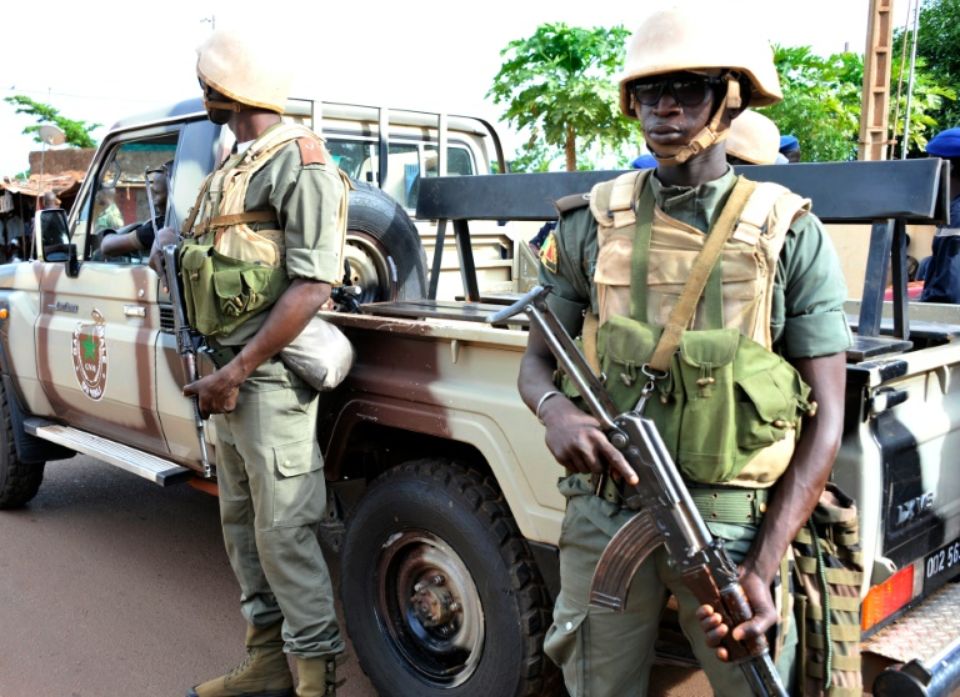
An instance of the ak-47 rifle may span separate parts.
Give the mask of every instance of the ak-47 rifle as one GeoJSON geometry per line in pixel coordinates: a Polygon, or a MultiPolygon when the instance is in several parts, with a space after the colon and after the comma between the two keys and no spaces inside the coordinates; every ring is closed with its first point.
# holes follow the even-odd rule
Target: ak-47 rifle
{"type": "MultiPolygon", "coordinates": [[[[199,377],[197,366],[197,354],[202,342],[202,336],[191,327],[187,321],[180,279],[177,266],[177,245],[172,244],[162,247],[162,258],[165,281],[169,291],[174,321],[174,327],[178,351],[185,378],[188,383],[196,381],[199,377]]],[[[191,397],[200,450],[203,476],[208,479],[213,477],[213,466],[209,459],[205,423],[200,411],[198,396],[191,397]]],[[[147,167],[145,174],[145,185],[151,219],[155,235],[159,232],[157,228],[158,218],[149,175],[158,171],[147,167]]],[[[168,178],[167,185],[169,190],[170,183],[168,178]]]]}
{"type": "MultiPolygon", "coordinates": [[[[636,485],[624,484],[624,500],[629,507],[638,511],[611,539],[597,564],[591,587],[590,604],[619,611],[624,611],[631,582],[639,567],[652,551],[662,545],[682,580],[701,604],[709,604],[722,615],[724,623],[731,628],[752,618],[753,612],[738,579],[737,567],[720,542],[709,532],[652,420],[643,416],[644,403],[655,387],[652,374],[636,408],[621,414],[584,356],[547,304],[546,297],[552,289],[538,286],[510,306],[488,317],[490,324],[501,324],[507,319],[524,311],[539,328],[548,347],[573,383],[610,442],[622,455],[640,478],[636,485]]],[[[766,638],[761,636],[746,642],[735,641],[729,632],[723,642],[731,660],[739,664],[756,697],[788,697],[771,658],[766,638]]]]}
{"type": "MultiPolygon", "coordinates": [[[[177,347],[186,380],[191,383],[199,378],[197,367],[197,354],[202,338],[187,322],[184,306],[180,279],[177,267],[177,245],[171,244],[163,247],[164,270],[172,307],[177,347]]],[[[195,424],[199,442],[204,477],[209,478],[213,477],[213,468],[209,459],[205,423],[200,411],[198,397],[194,395],[191,399],[193,407],[195,424]]]]}

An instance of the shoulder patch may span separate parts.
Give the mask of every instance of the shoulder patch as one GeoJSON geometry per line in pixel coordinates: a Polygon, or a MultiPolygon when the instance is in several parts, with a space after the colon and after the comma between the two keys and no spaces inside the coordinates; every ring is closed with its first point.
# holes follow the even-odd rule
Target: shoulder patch
{"type": "Polygon", "coordinates": [[[558,269],[558,254],[556,232],[552,230],[541,247],[539,257],[542,265],[552,273],[557,273],[558,269]]]}
{"type": "Polygon", "coordinates": [[[556,200],[554,204],[558,211],[561,215],[580,208],[585,207],[589,204],[589,193],[579,193],[562,197],[556,200]]]}
{"type": "Polygon", "coordinates": [[[322,164],[326,164],[327,160],[323,145],[320,141],[307,137],[301,137],[296,140],[300,152],[302,165],[322,164]]]}

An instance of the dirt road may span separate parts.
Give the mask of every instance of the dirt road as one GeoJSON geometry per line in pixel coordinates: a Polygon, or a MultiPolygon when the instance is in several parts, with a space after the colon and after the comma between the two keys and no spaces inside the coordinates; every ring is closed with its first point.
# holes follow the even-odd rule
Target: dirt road
{"type": "MultiPolygon", "coordinates": [[[[191,685],[220,673],[241,659],[244,624],[238,610],[239,592],[222,547],[216,499],[184,485],[164,489],[112,467],[82,456],[67,461],[50,463],[39,495],[23,510],[0,512],[0,697],[178,697],[191,685]]],[[[657,692],[674,697],[701,697],[710,691],[700,680],[684,680],[684,675],[661,670],[658,681],[677,686],[657,692]]],[[[358,666],[351,650],[342,674],[347,680],[341,697],[377,697],[358,666]]]]}

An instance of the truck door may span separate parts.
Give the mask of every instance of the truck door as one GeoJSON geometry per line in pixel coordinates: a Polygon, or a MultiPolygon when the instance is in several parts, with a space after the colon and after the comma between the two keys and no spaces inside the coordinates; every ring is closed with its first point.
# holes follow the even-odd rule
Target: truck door
{"type": "Polygon", "coordinates": [[[81,261],[76,277],[68,276],[66,263],[48,259],[41,264],[40,314],[37,329],[37,358],[39,378],[56,414],[74,426],[161,455],[167,451],[157,413],[155,349],[160,328],[159,279],[147,265],[153,230],[142,227],[151,217],[146,188],[152,184],[160,218],[166,207],[156,178],[175,157],[180,132],[176,125],[150,129],[139,134],[122,134],[94,164],[78,200],[71,239],[77,246],[81,261]],[[109,237],[125,251],[108,255],[100,248],[109,237]]]}

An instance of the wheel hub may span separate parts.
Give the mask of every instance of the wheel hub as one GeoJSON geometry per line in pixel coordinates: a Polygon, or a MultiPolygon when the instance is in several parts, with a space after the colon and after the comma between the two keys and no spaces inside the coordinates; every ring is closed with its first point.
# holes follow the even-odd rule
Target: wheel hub
{"type": "Polygon", "coordinates": [[[449,623],[453,620],[460,609],[460,604],[449,589],[444,586],[446,578],[439,574],[435,574],[424,580],[419,581],[414,587],[414,593],[410,600],[417,617],[424,626],[430,628],[437,628],[449,623]]]}
{"type": "Polygon", "coordinates": [[[469,572],[460,557],[443,540],[428,532],[418,530],[394,534],[383,546],[378,565],[380,584],[377,612],[391,642],[409,666],[430,683],[448,688],[464,683],[475,671],[482,657],[485,632],[483,612],[478,591],[469,572]]]}

